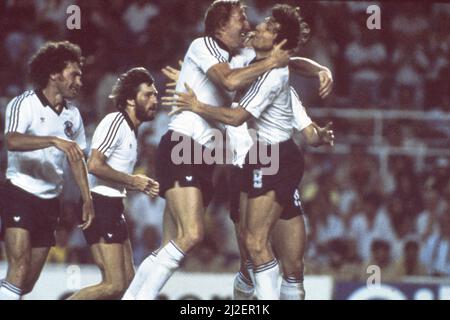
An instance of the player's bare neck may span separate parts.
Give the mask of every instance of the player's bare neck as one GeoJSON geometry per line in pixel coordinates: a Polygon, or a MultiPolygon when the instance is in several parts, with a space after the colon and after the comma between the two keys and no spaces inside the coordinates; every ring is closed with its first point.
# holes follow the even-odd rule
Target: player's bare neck
{"type": "Polygon", "coordinates": [[[269,56],[270,56],[271,51],[267,51],[259,50],[255,49],[256,57],[256,61],[262,60],[268,57],[269,56]]]}
{"type": "Polygon", "coordinates": [[[51,86],[48,86],[42,91],[46,98],[53,108],[59,112],[61,111],[64,105],[64,98],[56,89],[51,86]]]}

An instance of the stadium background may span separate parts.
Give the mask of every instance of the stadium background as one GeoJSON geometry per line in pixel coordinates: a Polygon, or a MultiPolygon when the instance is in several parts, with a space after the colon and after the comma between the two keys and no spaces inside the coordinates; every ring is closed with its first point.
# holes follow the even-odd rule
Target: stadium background
{"type": "MultiPolygon", "coordinates": [[[[307,154],[306,171],[301,186],[302,199],[308,222],[308,242],[305,283],[309,297],[345,299],[354,291],[364,286],[369,275],[367,265],[380,266],[382,282],[391,283],[409,299],[449,298],[450,256],[450,94],[449,85],[450,32],[450,4],[440,3],[308,1],[283,1],[301,6],[302,14],[312,29],[310,40],[299,53],[332,69],[335,84],[333,93],[323,101],[317,95],[318,83],[316,79],[293,77],[292,82],[299,92],[309,114],[321,125],[333,119],[337,142],[334,149],[309,150],[298,141],[307,154]],[[381,9],[381,30],[368,30],[366,7],[376,3],[381,9]],[[318,278],[325,283],[312,289],[318,278]]],[[[5,106],[10,99],[28,88],[26,76],[28,58],[46,41],[67,39],[80,45],[87,59],[84,71],[82,93],[78,100],[89,140],[100,118],[113,110],[107,97],[118,74],[134,66],[144,66],[151,70],[162,95],[166,80],[159,69],[167,65],[177,66],[177,61],[182,58],[190,42],[203,31],[202,18],[209,1],[154,0],[142,1],[7,0],[0,2],[0,104],[1,128],[3,133],[5,106]],[[77,4],[81,10],[81,30],[67,30],[67,6],[77,4]]],[[[228,214],[226,184],[221,183],[207,216],[208,232],[206,240],[182,264],[183,275],[188,277],[218,273],[226,277],[238,269],[239,258],[228,214]]],[[[80,232],[75,226],[77,190],[72,182],[65,185],[62,217],[57,236],[59,245],[53,249],[34,298],[50,297],[38,294],[46,279],[64,279],[80,271],[66,266],[82,266],[82,283],[94,279],[96,270],[89,267],[92,262],[89,251],[80,232]]],[[[140,194],[129,194],[127,213],[137,264],[158,245],[160,240],[163,199],[152,200],[140,194]]],[[[137,170],[154,175],[154,151],[161,135],[165,132],[168,120],[167,112],[161,109],[156,120],[140,130],[140,154],[137,170]]],[[[253,26],[264,17],[275,1],[248,0],[248,17],[253,26]]],[[[6,163],[6,153],[1,133],[0,142],[2,150],[0,164],[3,180],[6,163]]],[[[0,279],[5,272],[4,251],[0,245],[0,279]]],[[[223,182],[223,172],[219,171],[216,178],[223,182]]],[[[226,297],[227,293],[216,292],[216,296],[226,297]]]]}

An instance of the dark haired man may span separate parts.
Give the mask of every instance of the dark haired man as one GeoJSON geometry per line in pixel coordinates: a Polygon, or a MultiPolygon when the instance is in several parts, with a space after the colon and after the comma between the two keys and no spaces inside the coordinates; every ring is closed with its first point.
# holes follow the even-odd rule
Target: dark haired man
{"type": "MultiPolygon", "coordinates": [[[[291,204],[295,191],[303,173],[302,156],[291,139],[293,131],[293,115],[289,82],[289,72],[287,68],[278,68],[266,72],[255,81],[234,108],[211,106],[196,98],[195,93],[186,85],[188,93],[176,91],[177,97],[167,98],[167,105],[181,106],[178,112],[189,110],[197,113],[209,121],[217,121],[234,126],[239,126],[248,120],[249,127],[257,132],[258,143],[254,147],[264,146],[273,152],[279,150],[278,167],[276,174],[265,173],[265,167],[259,157],[257,164],[249,163],[248,155],[244,166],[241,189],[240,222],[246,249],[254,265],[256,293],[259,299],[279,299],[279,293],[277,289],[279,269],[270,244],[271,232],[283,209],[291,204]]],[[[273,8],[271,16],[258,26],[251,44],[256,52],[256,60],[264,59],[281,39],[287,39],[285,48],[295,49],[306,26],[301,24],[301,19],[296,9],[286,5],[278,5],[273,8]]],[[[330,139],[333,132],[328,132],[330,139]]]]}
{"type": "Polygon", "coordinates": [[[86,147],[83,123],[79,111],[69,100],[75,98],[81,87],[81,65],[83,60],[80,48],[76,45],[66,42],[48,42],[30,60],[30,76],[35,85],[36,90],[28,91],[13,99],[7,106],[5,124],[5,135],[8,154],[7,181],[3,197],[2,229],[8,263],[7,275],[0,288],[0,299],[18,299],[23,295],[31,291],[40,274],[50,249],[55,243],[54,234],[59,216],[59,196],[62,190],[63,163],[66,155],[76,182],[80,189],[83,202],[82,209],[82,222],[80,226],[84,229],[90,225],[94,216],[93,205],[88,183],[86,166],[82,149],[86,147]]]}
{"type": "Polygon", "coordinates": [[[137,158],[137,129],[144,122],[153,120],[155,116],[157,107],[157,91],[154,84],[154,80],[148,71],[144,68],[133,68],[120,76],[115,85],[110,96],[118,110],[105,116],[96,129],[92,140],[91,153],[88,160],[88,167],[90,174],[90,182],[95,209],[97,214],[95,220],[90,227],[84,230],[85,237],[90,247],[95,261],[102,273],[102,282],[94,286],[86,287],[73,295],[68,299],[107,299],[120,298],[134,277],[133,257],[124,214],[123,200],[126,195],[126,189],[136,190],[154,197],[158,195],[160,184],[145,175],[132,175],[137,158]]]}

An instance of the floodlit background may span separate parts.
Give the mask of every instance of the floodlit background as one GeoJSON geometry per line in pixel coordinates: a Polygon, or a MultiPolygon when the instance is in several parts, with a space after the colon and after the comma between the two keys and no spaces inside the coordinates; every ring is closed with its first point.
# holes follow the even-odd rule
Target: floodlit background
{"type": "MultiPolygon", "coordinates": [[[[337,142],[334,148],[309,149],[305,147],[306,169],[300,188],[308,225],[308,247],[306,257],[306,278],[307,298],[325,299],[370,298],[378,295],[384,298],[409,299],[449,299],[450,255],[450,100],[449,92],[450,24],[450,4],[391,2],[283,1],[301,6],[302,14],[312,29],[310,41],[300,50],[299,55],[311,58],[332,69],[335,83],[333,93],[324,100],[318,98],[318,80],[293,76],[292,81],[313,119],[321,125],[333,120],[337,142]],[[367,269],[369,265],[380,266],[382,283],[389,282],[393,287],[366,292],[367,269]],[[370,16],[365,10],[372,4],[378,4],[381,10],[381,30],[369,30],[365,23],[370,16]]],[[[109,112],[114,111],[106,97],[119,74],[134,66],[146,66],[155,77],[159,91],[163,94],[166,80],[159,70],[166,65],[177,66],[192,40],[203,33],[202,17],[210,1],[201,0],[101,1],[51,0],[47,1],[8,0],[0,2],[0,126],[3,132],[4,111],[9,100],[30,87],[26,82],[27,60],[47,40],[69,40],[80,45],[87,59],[83,77],[84,86],[78,101],[89,140],[97,123],[109,112]],[[81,30],[68,30],[66,8],[75,3],[81,8],[81,30]]],[[[238,270],[239,258],[232,226],[228,216],[226,168],[219,168],[217,177],[221,182],[207,216],[208,233],[205,241],[184,262],[178,281],[189,281],[204,274],[204,288],[211,283],[206,273],[223,273],[230,285],[211,292],[203,292],[201,282],[189,293],[168,283],[168,298],[179,298],[189,294],[206,299],[231,296],[232,274],[238,270]]],[[[57,236],[58,246],[52,249],[49,259],[54,265],[47,267],[31,298],[59,298],[61,294],[96,280],[99,272],[90,266],[92,259],[81,233],[75,226],[77,191],[73,183],[67,183],[63,197],[63,214],[57,236]]],[[[139,194],[130,194],[127,206],[127,216],[137,264],[159,245],[164,202],[161,198],[154,200],[139,194]]],[[[156,120],[140,129],[140,152],[137,170],[154,176],[154,151],[169,121],[166,110],[161,110],[156,120]]],[[[248,0],[248,17],[253,26],[269,14],[274,1],[248,0]]],[[[2,133],[0,137],[2,178],[7,163],[2,133]]],[[[0,245],[0,279],[6,271],[5,258],[0,245]]]]}

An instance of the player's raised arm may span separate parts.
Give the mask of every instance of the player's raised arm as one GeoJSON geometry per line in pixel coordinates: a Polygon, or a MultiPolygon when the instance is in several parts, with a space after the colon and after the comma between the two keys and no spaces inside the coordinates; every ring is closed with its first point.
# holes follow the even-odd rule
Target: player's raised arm
{"type": "Polygon", "coordinates": [[[271,69],[284,67],[288,65],[290,56],[288,51],[282,49],[283,45],[287,42],[284,40],[276,45],[268,57],[246,67],[232,69],[228,63],[222,63],[215,65],[208,70],[207,74],[215,83],[229,91],[233,91],[247,87],[255,81],[260,76],[271,69]]]}

